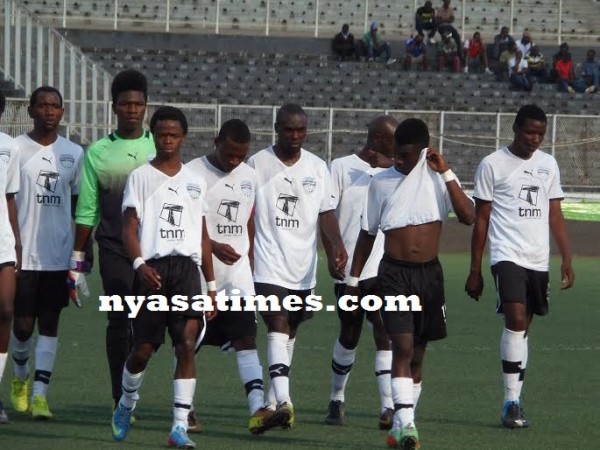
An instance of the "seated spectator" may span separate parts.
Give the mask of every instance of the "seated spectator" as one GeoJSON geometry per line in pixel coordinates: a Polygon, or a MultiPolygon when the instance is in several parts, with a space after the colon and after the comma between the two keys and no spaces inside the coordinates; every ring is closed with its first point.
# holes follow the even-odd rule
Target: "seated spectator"
{"type": "Polygon", "coordinates": [[[533,44],[529,30],[525,29],[523,33],[522,38],[516,41],[517,49],[522,51],[523,55],[525,59],[528,55],[533,44]]]}
{"type": "Polygon", "coordinates": [[[574,65],[570,53],[566,53],[554,64],[554,69],[556,74],[559,91],[573,93],[577,92],[581,93],[586,90],[586,84],[584,80],[575,78],[574,69],[574,65]]]}
{"type": "Polygon", "coordinates": [[[391,48],[389,42],[381,42],[377,33],[378,29],[377,22],[373,21],[370,26],[370,30],[364,35],[363,40],[364,44],[365,44],[368,61],[372,61],[383,54],[388,65],[393,64],[396,60],[391,57],[391,48]]]}
{"type": "Polygon", "coordinates": [[[447,33],[438,45],[438,70],[441,71],[448,68],[459,74],[461,66],[458,49],[455,42],[451,39],[452,35],[451,33],[447,33]]]}
{"type": "Polygon", "coordinates": [[[332,49],[335,55],[342,61],[348,58],[352,57],[356,58],[357,54],[353,34],[349,32],[349,24],[344,24],[340,32],[334,36],[332,43],[332,49]]]}
{"type": "Polygon", "coordinates": [[[404,70],[410,70],[413,62],[414,62],[424,70],[428,70],[428,63],[426,51],[426,47],[423,34],[416,34],[415,36],[410,38],[405,41],[405,45],[406,53],[404,61],[404,70]]]}
{"type": "Polygon", "coordinates": [[[549,76],[544,57],[537,46],[533,45],[530,50],[529,54],[526,58],[528,66],[528,73],[531,83],[541,82],[545,82],[549,80],[549,76]]]}
{"type": "Polygon", "coordinates": [[[494,38],[492,53],[492,59],[499,60],[501,54],[509,48],[509,45],[515,43],[515,41],[509,34],[509,27],[503,26],[500,31],[500,34],[496,35],[494,38]]]}
{"type": "Polygon", "coordinates": [[[581,77],[585,82],[587,87],[585,92],[595,92],[600,90],[600,63],[596,59],[596,51],[592,49],[587,51],[586,58],[585,62],[582,63],[581,68],[581,77]]]}
{"type": "Polygon", "coordinates": [[[467,39],[464,44],[465,58],[465,63],[464,72],[468,73],[470,69],[470,66],[474,66],[472,68],[475,72],[480,71],[482,64],[487,75],[492,73],[489,68],[485,45],[479,32],[474,32],[472,39],[467,39]]]}
{"type": "Polygon", "coordinates": [[[508,79],[509,70],[508,69],[510,60],[514,58],[517,50],[515,42],[512,42],[504,52],[503,51],[499,58],[499,64],[496,73],[496,77],[498,81],[504,81],[508,79]]]}
{"type": "MultiPolygon", "coordinates": [[[[446,34],[450,33],[456,45],[457,50],[462,48],[460,36],[457,31],[452,24],[455,20],[454,15],[454,11],[450,4],[450,0],[443,0],[443,5],[437,9],[436,14],[436,18],[437,30],[443,38],[446,34]]],[[[458,56],[462,59],[462,54],[458,56]]]]}
{"type": "Polygon", "coordinates": [[[429,30],[428,39],[430,44],[435,44],[435,40],[434,37],[437,31],[437,25],[435,19],[436,13],[431,1],[426,1],[424,6],[418,8],[416,12],[415,19],[415,23],[418,34],[424,35],[424,30],[429,30]]]}
{"type": "Polygon", "coordinates": [[[510,60],[508,65],[509,69],[509,80],[512,87],[517,90],[531,91],[533,86],[527,75],[528,71],[528,67],[526,59],[524,58],[521,50],[517,50],[515,56],[510,60]]]}
{"type": "Polygon", "coordinates": [[[552,67],[550,73],[550,79],[553,83],[557,81],[557,75],[554,69],[556,62],[562,59],[566,54],[570,60],[571,56],[569,45],[565,42],[560,45],[558,52],[553,55],[552,63],[552,67]]]}

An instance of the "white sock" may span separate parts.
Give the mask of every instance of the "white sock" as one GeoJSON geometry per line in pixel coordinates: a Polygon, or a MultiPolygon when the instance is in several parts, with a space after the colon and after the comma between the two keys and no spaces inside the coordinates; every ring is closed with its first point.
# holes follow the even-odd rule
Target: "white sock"
{"type": "Polygon", "coordinates": [[[177,427],[183,427],[187,432],[188,424],[188,416],[194,396],[196,383],[196,378],[190,379],[175,379],[173,383],[174,391],[174,398],[173,413],[174,417],[172,431],[177,427]]]}
{"type": "Polygon", "coordinates": [[[525,331],[517,332],[504,328],[501,339],[501,347],[500,351],[501,355],[503,372],[504,392],[504,401],[519,401],[519,378],[521,370],[521,366],[526,345],[525,336],[525,331]]]}
{"type": "Polygon", "coordinates": [[[286,343],[287,354],[288,352],[289,366],[291,367],[294,351],[295,343],[296,339],[295,337],[293,338],[288,338],[287,345],[286,343]]]}
{"type": "Polygon", "coordinates": [[[123,406],[130,409],[134,409],[139,398],[138,391],[142,384],[145,372],[145,371],[135,374],[129,372],[124,366],[122,378],[122,395],[119,403],[123,406]]]}
{"type": "Polygon", "coordinates": [[[350,371],[355,360],[356,349],[346,349],[337,339],[333,348],[333,355],[331,364],[332,372],[332,388],[330,398],[330,400],[334,400],[345,401],[345,389],[349,376],[350,371]]]}
{"type": "Polygon", "coordinates": [[[521,370],[519,375],[519,379],[517,387],[517,394],[518,398],[520,398],[524,382],[524,378],[528,361],[528,334],[526,334],[524,338],[524,352],[522,356],[521,365],[521,370]]]}
{"type": "Polygon", "coordinates": [[[413,383],[413,396],[414,408],[416,412],[416,410],[417,404],[422,391],[422,383],[420,382],[418,383],[413,383]]]}
{"type": "Polygon", "coordinates": [[[255,348],[250,350],[244,350],[236,352],[239,375],[246,392],[250,415],[252,415],[263,406],[264,402],[263,371],[259,361],[258,353],[255,348]]]}
{"type": "Polygon", "coordinates": [[[390,409],[394,409],[394,402],[392,397],[391,378],[392,351],[381,350],[376,352],[375,361],[375,371],[379,392],[382,412],[389,408],[390,409]]]}
{"type": "Polygon", "coordinates": [[[283,333],[271,332],[267,334],[268,349],[267,353],[268,357],[270,379],[271,381],[271,386],[274,390],[276,403],[286,402],[291,403],[289,392],[289,355],[287,349],[287,344],[290,337],[283,333]]]}
{"type": "Polygon", "coordinates": [[[31,337],[25,341],[20,341],[11,331],[11,342],[10,344],[13,361],[13,369],[15,377],[16,377],[22,381],[24,381],[28,378],[30,374],[28,362],[31,342],[31,337]]]}
{"type": "Polygon", "coordinates": [[[0,353],[0,383],[1,383],[5,367],[6,367],[6,365],[8,353],[0,353]]]}
{"type": "Polygon", "coordinates": [[[393,377],[391,381],[391,385],[395,412],[394,417],[393,428],[402,428],[414,424],[414,410],[413,387],[413,382],[412,378],[393,377]]]}
{"type": "Polygon", "coordinates": [[[32,396],[39,395],[46,397],[49,384],[54,365],[56,359],[58,339],[55,337],[40,335],[38,337],[35,353],[36,356],[33,389],[32,396]]]}

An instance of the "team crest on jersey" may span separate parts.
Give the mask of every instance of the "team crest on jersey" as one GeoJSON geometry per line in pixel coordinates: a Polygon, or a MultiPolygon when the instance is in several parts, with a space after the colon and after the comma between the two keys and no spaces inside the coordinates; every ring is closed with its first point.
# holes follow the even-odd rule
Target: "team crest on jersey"
{"type": "Polygon", "coordinates": [[[539,190],[539,186],[529,185],[522,185],[519,194],[519,199],[520,199],[526,202],[530,205],[535,206],[537,205],[538,194],[539,190]]]}
{"type": "Polygon", "coordinates": [[[240,187],[242,194],[246,197],[250,197],[252,193],[253,187],[251,182],[247,180],[245,180],[241,182],[240,187]]]}
{"type": "Polygon", "coordinates": [[[192,199],[197,199],[200,197],[201,193],[201,188],[199,185],[191,183],[187,183],[186,188],[189,194],[192,199]]]}
{"type": "Polygon", "coordinates": [[[304,189],[307,194],[312,194],[314,191],[316,187],[316,180],[311,176],[307,176],[309,177],[304,177],[302,181],[302,185],[304,189]]]}
{"type": "Polygon", "coordinates": [[[11,156],[11,150],[9,149],[0,149],[0,160],[1,158],[4,162],[4,163],[8,164],[11,156]]]}
{"type": "Polygon", "coordinates": [[[276,203],[276,207],[288,216],[293,216],[298,199],[298,197],[293,195],[285,194],[279,194],[279,196],[276,203]]]}
{"type": "Polygon", "coordinates": [[[537,169],[538,177],[541,179],[545,181],[547,181],[549,177],[550,173],[550,172],[548,169],[544,168],[539,168],[537,169]]]}
{"type": "Polygon", "coordinates": [[[43,187],[47,191],[54,193],[56,189],[57,183],[59,179],[60,175],[59,173],[51,171],[40,170],[36,183],[39,186],[43,187]]]}
{"type": "Polygon", "coordinates": [[[236,201],[223,199],[220,204],[216,213],[223,217],[224,217],[230,222],[237,222],[238,210],[239,210],[240,202],[236,201]]]}
{"type": "Polygon", "coordinates": [[[71,169],[74,166],[75,160],[73,156],[67,154],[64,154],[60,155],[59,160],[63,168],[67,169],[71,169]]]}
{"type": "Polygon", "coordinates": [[[183,206],[174,204],[164,203],[160,214],[160,218],[167,222],[171,225],[178,227],[180,227],[181,223],[181,219],[183,210],[183,206]]]}

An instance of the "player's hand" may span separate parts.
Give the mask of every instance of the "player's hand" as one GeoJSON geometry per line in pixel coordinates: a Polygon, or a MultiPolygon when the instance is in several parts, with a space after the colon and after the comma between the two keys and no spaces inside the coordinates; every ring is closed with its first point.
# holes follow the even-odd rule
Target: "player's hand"
{"type": "Polygon", "coordinates": [[[467,279],[465,286],[465,290],[470,297],[477,301],[478,301],[482,293],[484,284],[482,275],[480,271],[471,271],[467,279]]]}
{"type": "Polygon", "coordinates": [[[221,261],[227,265],[232,265],[238,261],[241,257],[230,245],[213,241],[211,241],[212,249],[213,254],[221,261]]]}
{"type": "Polygon", "coordinates": [[[213,320],[217,315],[217,308],[215,299],[216,295],[216,291],[208,291],[207,294],[211,299],[213,310],[211,311],[205,311],[205,317],[207,321],[213,320]]]}
{"type": "Polygon", "coordinates": [[[16,245],[15,248],[16,255],[15,270],[16,276],[18,276],[21,270],[22,266],[22,246],[20,245],[16,245]]]}
{"type": "Polygon", "coordinates": [[[428,147],[426,155],[427,163],[430,168],[436,172],[441,173],[439,174],[446,172],[449,168],[445,160],[442,155],[437,152],[437,150],[428,147]]]}
{"type": "Polygon", "coordinates": [[[388,168],[393,166],[395,162],[393,158],[388,157],[382,153],[380,152],[375,152],[374,159],[375,163],[375,167],[384,168],[388,168]]]}
{"type": "Polygon", "coordinates": [[[71,256],[70,265],[70,269],[67,275],[67,283],[70,301],[71,300],[77,307],[82,308],[81,297],[85,298],[89,297],[90,293],[85,276],[89,273],[89,269],[85,262],[85,252],[73,251],[71,256]]]}
{"type": "Polygon", "coordinates": [[[334,279],[341,280],[345,280],[345,270],[348,259],[347,252],[343,246],[337,246],[333,249],[332,256],[328,260],[328,267],[330,274],[334,279]]]}
{"type": "Polygon", "coordinates": [[[563,262],[561,265],[561,290],[569,289],[574,285],[575,275],[570,262],[563,262]]]}
{"type": "Polygon", "coordinates": [[[138,267],[137,272],[143,285],[147,288],[157,290],[161,288],[161,278],[159,273],[153,268],[145,263],[138,267]]]}

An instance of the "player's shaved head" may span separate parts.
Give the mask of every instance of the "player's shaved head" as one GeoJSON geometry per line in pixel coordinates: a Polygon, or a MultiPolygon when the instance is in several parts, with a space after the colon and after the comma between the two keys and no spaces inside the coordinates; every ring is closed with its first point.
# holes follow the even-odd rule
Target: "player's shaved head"
{"type": "Polygon", "coordinates": [[[514,125],[517,127],[522,127],[528,119],[545,123],[547,123],[547,117],[545,113],[541,108],[536,105],[532,104],[528,104],[521,107],[518,112],[515,119],[514,125]]]}
{"type": "Polygon", "coordinates": [[[398,120],[391,116],[387,115],[382,115],[377,117],[370,122],[368,126],[368,134],[367,139],[372,140],[375,135],[384,135],[391,130],[392,135],[398,125],[398,120]]]}
{"type": "Polygon", "coordinates": [[[286,103],[277,111],[276,116],[276,120],[275,125],[276,127],[280,124],[286,116],[291,115],[301,115],[306,117],[306,113],[300,105],[293,103],[286,103]]]}
{"type": "Polygon", "coordinates": [[[238,143],[246,143],[250,142],[251,138],[251,134],[249,129],[245,122],[239,119],[232,119],[225,122],[221,127],[218,134],[217,139],[218,141],[222,142],[228,139],[228,138],[232,141],[238,143]]]}

